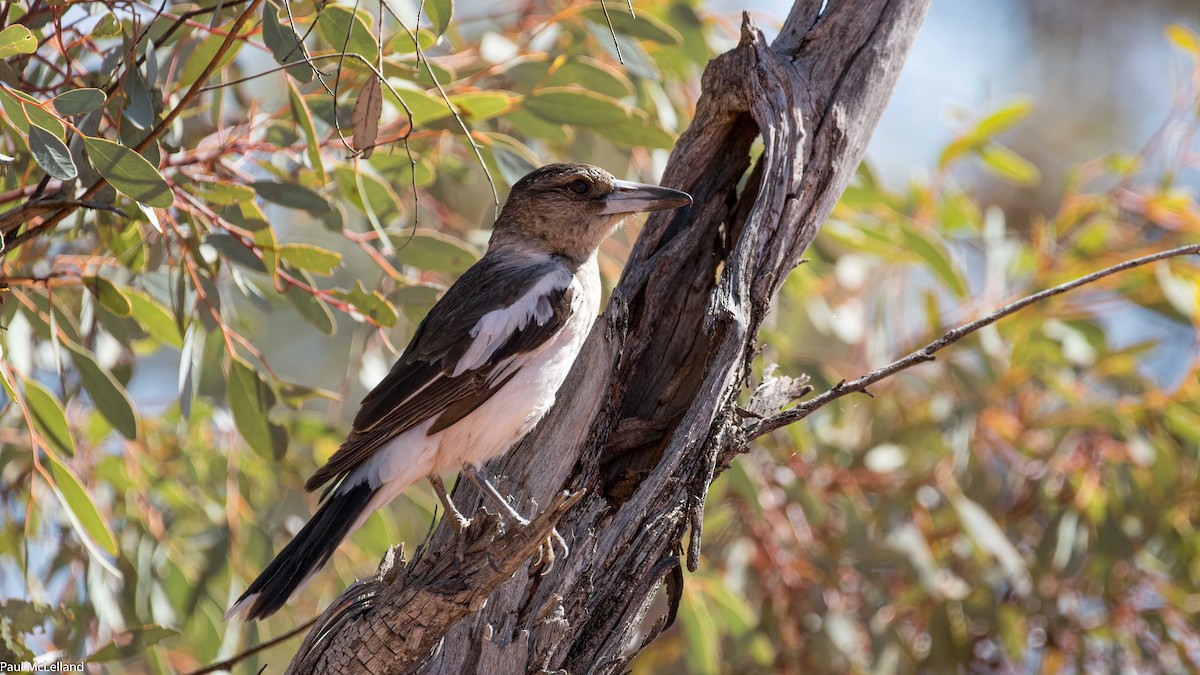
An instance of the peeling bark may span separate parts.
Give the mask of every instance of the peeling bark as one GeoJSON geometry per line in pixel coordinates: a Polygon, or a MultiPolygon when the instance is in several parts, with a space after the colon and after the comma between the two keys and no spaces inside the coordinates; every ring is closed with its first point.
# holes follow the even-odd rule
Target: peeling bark
{"type": "MultiPolygon", "coordinates": [[[[700,554],[702,511],[710,482],[747,443],[742,418],[768,415],[803,391],[803,382],[782,378],[763,383],[745,411],[735,404],[748,385],[758,330],[787,274],[796,266],[856,169],[928,7],[929,0],[828,0],[797,0],[773,46],[746,17],[739,46],[708,64],[694,121],[675,147],[661,183],[693,194],[692,209],[651,215],[621,278],[549,416],[513,451],[484,469],[526,514],[539,513],[527,527],[503,529],[494,519],[476,518],[458,562],[452,530],[443,522],[410,563],[385,563],[376,578],[353,585],[322,617],[293,661],[290,672],[451,673],[622,672],[636,653],[671,623],[684,581],[682,564],[694,570],[700,554]],[[549,569],[534,570],[529,559],[555,523],[572,548],[549,569]],[[661,584],[670,596],[671,615],[643,625],[650,601],[661,584]],[[752,169],[749,148],[761,136],[765,150],[752,169]],[[681,543],[690,527],[686,558],[681,543]]],[[[453,500],[461,505],[482,503],[470,482],[459,482],[453,500]]]]}

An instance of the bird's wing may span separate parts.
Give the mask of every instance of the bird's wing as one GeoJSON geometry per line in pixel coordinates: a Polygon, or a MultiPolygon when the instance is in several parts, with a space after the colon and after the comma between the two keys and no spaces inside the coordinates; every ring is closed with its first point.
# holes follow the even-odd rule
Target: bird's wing
{"type": "Polygon", "coordinates": [[[312,491],[332,479],[348,474],[394,437],[436,416],[429,433],[443,430],[483,404],[511,378],[539,347],[556,334],[570,317],[572,303],[572,271],[555,257],[533,262],[486,255],[447,291],[418,327],[408,347],[385,378],[365,396],[348,437],[325,465],[308,480],[305,487],[312,491]]]}

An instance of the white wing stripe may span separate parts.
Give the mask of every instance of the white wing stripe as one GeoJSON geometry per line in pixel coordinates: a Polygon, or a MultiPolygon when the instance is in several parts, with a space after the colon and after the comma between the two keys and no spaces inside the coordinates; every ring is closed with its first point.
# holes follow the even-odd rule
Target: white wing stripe
{"type": "Polygon", "coordinates": [[[549,293],[567,288],[571,283],[573,276],[565,267],[560,267],[544,276],[525,293],[510,305],[488,312],[481,317],[469,332],[472,342],[457,364],[451,376],[457,376],[486,364],[497,349],[501,346],[516,332],[528,325],[531,318],[541,326],[553,317],[553,308],[548,297],[549,293]]]}

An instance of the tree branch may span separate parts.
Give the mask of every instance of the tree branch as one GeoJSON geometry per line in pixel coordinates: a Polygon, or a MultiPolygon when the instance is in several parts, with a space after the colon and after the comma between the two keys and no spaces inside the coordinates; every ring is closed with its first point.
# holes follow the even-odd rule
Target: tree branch
{"type": "MultiPolygon", "coordinates": [[[[677,598],[682,581],[679,552],[690,522],[689,567],[698,562],[702,508],[722,449],[740,442],[735,403],[750,374],[757,330],[776,294],[853,176],[929,4],[927,0],[864,0],[823,3],[805,0],[784,28],[789,40],[770,45],[746,16],[740,46],[713,60],[705,71],[695,117],[673,150],[661,184],[690,192],[696,203],[689,210],[651,215],[643,229],[619,283],[546,418],[516,448],[484,467],[499,489],[515,496],[519,508],[548,503],[565,487],[588,492],[557,524],[572,552],[544,574],[515,574],[487,591],[486,603],[444,621],[445,605],[427,598],[439,586],[464,584],[464,574],[448,566],[441,576],[377,582],[371,606],[345,614],[293,661],[293,672],[621,672],[644,644],[641,624],[662,581],[677,598]],[[745,182],[755,138],[763,140],[762,156],[745,182]]],[[[455,545],[450,526],[441,523],[417,560],[444,560],[455,545]]],[[[478,495],[465,480],[455,487],[454,502],[471,505],[478,495]]],[[[656,620],[647,635],[656,635],[671,618],[656,620]]]]}
{"type": "Polygon", "coordinates": [[[1200,245],[1188,245],[1129,260],[1025,297],[1003,306],[986,316],[953,329],[918,350],[881,368],[848,382],[844,380],[821,394],[779,414],[752,425],[745,431],[748,441],[803,419],[825,405],[852,393],[866,393],[867,387],[918,364],[935,360],[935,353],[993,323],[1031,305],[1053,296],[1059,295],[1115,274],[1150,263],[1179,256],[1200,254],[1200,245]]]}
{"type": "Polygon", "coordinates": [[[318,619],[313,618],[278,636],[250,647],[231,657],[190,672],[185,675],[204,675],[215,672],[231,670],[232,666],[249,658],[254,655],[290,639],[296,635],[308,629],[316,623],[318,619]]]}

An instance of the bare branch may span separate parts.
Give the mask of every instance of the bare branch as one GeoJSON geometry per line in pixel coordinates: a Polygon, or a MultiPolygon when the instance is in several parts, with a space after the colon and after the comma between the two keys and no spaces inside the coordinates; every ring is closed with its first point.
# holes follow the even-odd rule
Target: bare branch
{"type": "Polygon", "coordinates": [[[918,364],[935,360],[935,353],[971,334],[999,320],[1040,301],[1092,283],[1109,276],[1150,263],[1179,256],[1200,254],[1200,245],[1189,245],[1129,260],[1025,297],[1004,306],[986,316],[953,329],[932,342],[902,358],[849,382],[843,381],[819,395],[781,413],[751,426],[746,432],[747,439],[753,439],[803,419],[828,403],[853,393],[866,393],[867,387],[918,364]]]}
{"type": "Polygon", "coordinates": [[[245,660],[258,653],[290,639],[296,635],[310,628],[317,621],[315,617],[276,637],[253,646],[229,658],[187,673],[186,675],[204,675],[215,672],[230,670],[232,666],[245,660]]]}
{"type": "MultiPolygon", "coordinates": [[[[112,212],[124,218],[129,218],[126,213],[110,204],[87,199],[44,198],[31,200],[0,214],[0,233],[12,232],[22,224],[42,215],[65,208],[82,208],[112,212]]],[[[2,235],[0,234],[0,249],[4,249],[2,235]]],[[[20,238],[16,238],[13,245],[21,242],[20,238]]]]}

